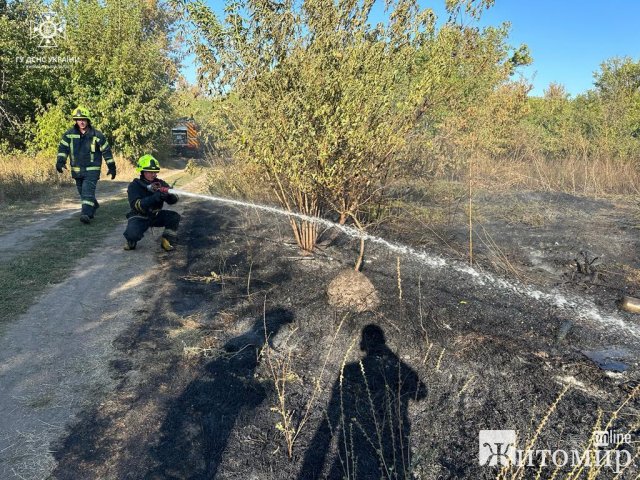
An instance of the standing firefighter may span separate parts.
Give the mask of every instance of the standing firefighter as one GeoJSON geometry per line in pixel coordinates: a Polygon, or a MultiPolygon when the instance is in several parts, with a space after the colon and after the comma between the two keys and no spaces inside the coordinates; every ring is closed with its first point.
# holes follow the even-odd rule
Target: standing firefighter
{"type": "Polygon", "coordinates": [[[135,179],[128,185],[128,198],[131,210],[127,215],[128,223],[124,235],[126,239],[125,250],[131,250],[135,249],[137,242],[141,240],[146,230],[150,227],[165,227],[161,239],[161,246],[166,252],[175,249],[170,243],[177,238],[177,230],[181,217],[176,211],[162,210],[164,202],[172,205],[178,202],[178,195],[169,192],[170,185],[157,177],[160,167],[159,163],[152,155],[146,154],[138,160],[136,171],[140,172],[140,178],[135,179]]]}
{"type": "Polygon", "coordinates": [[[99,179],[102,161],[103,157],[108,167],[108,173],[114,180],[116,175],[116,167],[108,141],[102,133],[91,126],[91,119],[89,110],[79,106],[73,112],[74,126],[63,134],[59,144],[56,167],[57,171],[61,174],[66,167],[66,160],[69,156],[72,177],[75,181],[82,202],[80,221],[87,224],[92,220],[99,205],[95,196],[96,185],[99,179]]]}

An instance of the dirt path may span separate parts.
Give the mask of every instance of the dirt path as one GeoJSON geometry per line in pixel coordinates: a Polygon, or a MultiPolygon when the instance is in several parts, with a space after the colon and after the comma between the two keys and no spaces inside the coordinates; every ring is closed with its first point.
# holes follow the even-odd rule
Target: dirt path
{"type": "MultiPolygon", "coordinates": [[[[112,342],[131,322],[134,317],[155,301],[154,285],[164,262],[170,259],[159,247],[160,230],[148,233],[135,252],[122,251],[124,223],[116,226],[94,253],[84,258],[67,280],[53,287],[24,315],[14,321],[0,339],[0,410],[3,414],[0,418],[0,478],[47,478],[54,466],[49,443],[62,434],[66,424],[85,406],[94,403],[113,388],[115,382],[110,376],[110,364],[114,357],[112,342]]],[[[75,205],[72,209],[64,209],[0,237],[3,255],[27,249],[33,236],[41,234],[78,210],[75,205]]],[[[184,199],[175,207],[180,212],[184,207],[184,199]]],[[[122,192],[122,186],[111,189],[122,192]]],[[[100,198],[105,199],[105,188],[100,198]]]]}

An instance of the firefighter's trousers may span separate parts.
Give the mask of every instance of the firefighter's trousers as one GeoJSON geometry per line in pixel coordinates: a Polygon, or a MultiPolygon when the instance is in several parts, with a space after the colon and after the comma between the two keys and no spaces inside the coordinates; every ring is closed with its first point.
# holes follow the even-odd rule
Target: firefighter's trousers
{"type": "Polygon", "coordinates": [[[90,171],[81,174],[75,178],[76,186],[81,199],[82,214],[87,215],[91,218],[93,218],[95,211],[99,206],[99,205],[95,196],[96,188],[100,175],[100,171],[90,171]]]}
{"type": "Polygon", "coordinates": [[[128,241],[137,242],[143,238],[145,232],[151,227],[165,227],[162,236],[171,241],[177,239],[177,231],[181,217],[177,212],[169,210],[162,210],[155,215],[149,217],[136,215],[129,218],[125,232],[123,234],[128,241]]]}

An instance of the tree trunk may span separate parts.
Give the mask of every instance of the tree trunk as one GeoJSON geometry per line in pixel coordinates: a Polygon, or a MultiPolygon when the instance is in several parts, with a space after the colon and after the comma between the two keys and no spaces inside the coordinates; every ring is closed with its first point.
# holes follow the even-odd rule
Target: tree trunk
{"type": "MultiPolygon", "coordinates": [[[[299,220],[290,217],[290,224],[291,224],[296,242],[301,249],[307,253],[312,253],[316,244],[318,236],[318,224],[315,222],[299,220]]],[[[295,199],[299,212],[304,215],[311,217],[320,217],[320,210],[318,206],[318,201],[315,197],[299,192],[295,199]]]]}

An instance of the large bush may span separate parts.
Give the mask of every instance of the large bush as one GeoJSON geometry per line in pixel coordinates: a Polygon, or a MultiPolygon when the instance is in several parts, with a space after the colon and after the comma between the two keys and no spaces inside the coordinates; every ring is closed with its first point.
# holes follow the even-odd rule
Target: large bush
{"type": "MultiPolygon", "coordinates": [[[[228,2],[226,19],[220,20],[201,2],[187,3],[187,9],[199,32],[201,41],[196,47],[203,66],[202,77],[224,97],[226,117],[230,126],[228,139],[238,160],[257,163],[285,209],[319,217],[329,210],[339,213],[342,222],[350,219],[359,224],[367,208],[380,200],[390,179],[398,173],[407,141],[416,129],[429,130],[445,116],[453,101],[470,102],[508,77],[514,64],[504,41],[506,29],[479,29],[460,25],[451,20],[438,31],[434,13],[410,0],[388,1],[388,22],[372,26],[370,16],[374,2],[319,0],[272,2],[264,0],[243,4],[228,2]]],[[[315,224],[291,220],[295,236],[302,249],[312,250],[316,239],[315,224]]],[[[446,3],[452,20],[463,10],[475,16],[491,1],[451,1],[446,3]]]]}

